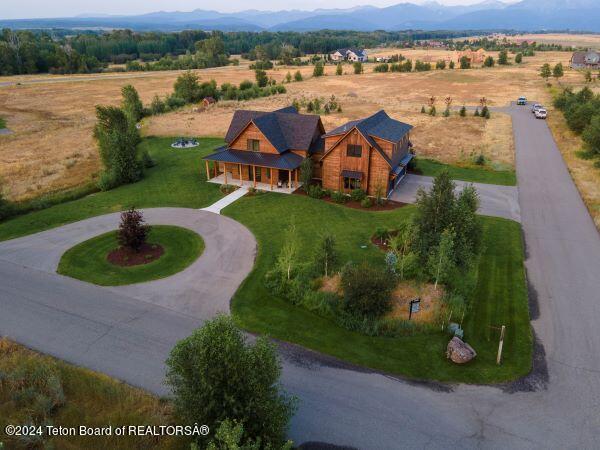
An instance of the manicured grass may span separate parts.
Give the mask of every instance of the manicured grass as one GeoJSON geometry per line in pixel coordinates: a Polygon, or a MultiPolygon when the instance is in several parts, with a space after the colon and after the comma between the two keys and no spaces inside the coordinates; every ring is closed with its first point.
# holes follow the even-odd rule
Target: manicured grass
{"type": "MultiPolygon", "coordinates": [[[[39,354],[5,339],[0,339],[0,375],[18,373],[25,367],[33,368],[43,373],[47,370],[55,370],[61,383],[65,398],[63,403],[52,410],[48,423],[57,426],[79,428],[80,424],[90,427],[106,427],[110,425],[114,428],[126,425],[166,425],[175,423],[170,403],[104,375],[71,365],[59,360],[39,354]]],[[[0,386],[0,440],[6,449],[45,448],[67,449],[100,448],[120,450],[139,449],[190,449],[186,439],[164,436],[114,436],[60,436],[46,438],[47,447],[42,445],[28,446],[14,437],[9,437],[4,434],[5,425],[30,424],[28,417],[35,411],[40,409],[40,405],[28,396],[22,396],[19,402],[7,385],[4,381],[0,386]]]]}
{"type": "Polygon", "coordinates": [[[434,177],[444,170],[448,170],[452,179],[470,182],[491,184],[511,186],[517,185],[515,170],[495,170],[481,166],[475,166],[463,167],[452,165],[442,163],[434,160],[417,158],[415,161],[415,173],[422,175],[434,177]]]}
{"type": "Polygon", "coordinates": [[[384,256],[368,241],[377,226],[396,227],[414,212],[414,206],[378,213],[355,210],[306,197],[266,194],[254,197],[245,197],[226,208],[225,214],[243,223],[255,234],[259,246],[255,268],[232,299],[232,311],[238,323],[246,329],[298,344],[364,366],[413,378],[480,383],[497,383],[517,378],[530,370],[532,346],[528,315],[527,294],[523,265],[523,249],[519,223],[484,216],[484,250],[479,267],[479,278],[464,324],[466,340],[479,352],[476,360],[465,366],[455,366],[445,358],[445,350],[449,337],[443,332],[398,338],[369,337],[343,329],[331,321],[273,296],[264,286],[264,275],[272,266],[282,245],[285,231],[291,221],[295,222],[302,244],[302,259],[308,259],[313,249],[313,238],[326,229],[335,235],[342,262],[367,260],[370,264],[383,266],[384,256]],[[503,324],[507,326],[503,365],[495,366],[498,331],[494,328],[503,324]]]}
{"type": "Polygon", "coordinates": [[[205,182],[206,178],[204,164],[200,159],[222,143],[221,139],[207,138],[199,139],[200,146],[192,149],[174,150],[170,146],[174,138],[146,138],[140,145],[140,149],[146,149],[157,163],[155,167],[147,169],[146,176],[139,182],[123,186],[110,191],[95,193],[76,200],[60,204],[11,219],[0,224],[0,241],[25,235],[95,216],[123,210],[133,206],[137,208],[144,208],[164,206],[200,208],[210,205],[223,196],[218,185],[205,182]]]}
{"type": "Polygon", "coordinates": [[[204,243],[201,237],[194,232],[181,227],[156,225],[152,227],[147,243],[161,245],[164,249],[164,253],[160,258],[149,263],[135,266],[123,267],[110,263],[107,259],[108,253],[119,246],[115,231],[103,234],[83,242],[65,252],[60,261],[57,272],[70,277],[100,285],[109,286],[132,284],[167,277],[183,270],[195,261],[200,255],[204,249],[204,243]]]}

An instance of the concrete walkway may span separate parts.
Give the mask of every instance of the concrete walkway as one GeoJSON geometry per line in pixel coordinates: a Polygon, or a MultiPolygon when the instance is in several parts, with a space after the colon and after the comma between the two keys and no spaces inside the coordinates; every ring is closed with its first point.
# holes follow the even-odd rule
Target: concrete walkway
{"type": "MultiPolygon", "coordinates": [[[[470,183],[457,180],[453,180],[459,192],[466,186],[471,184],[476,188],[480,201],[479,213],[485,215],[501,217],[521,222],[521,215],[518,197],[518,188],[515,186],[504,186],[480,183],[470,183]]],[[[416,195],[419,188],[423,188],[428,191],[432,186],[433,182],[432,177],[407,174],[389,198],[392,200],[405,203],[414,203],[416,199],[416,195]]]]}
{"type": "Polygon", "coordinates": [[[228,206],[248,193],[248,189],[245,187],[239,187],[239,188],[219,200],[211,205],[200,210],[203,211],[211,212],[216,214],[220,214],[222,209],[228,206]]]}

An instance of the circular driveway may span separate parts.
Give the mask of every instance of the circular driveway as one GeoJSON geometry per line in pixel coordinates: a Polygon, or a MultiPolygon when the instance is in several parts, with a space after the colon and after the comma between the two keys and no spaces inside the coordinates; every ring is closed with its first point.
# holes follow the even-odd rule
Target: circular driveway
{"type": "MultiPolygon", "coordinates": [[[[229,301],[238,287],[252,269],[256,252],[256,241],[251,232],[241,224],[227,217],[209,212],[182,208],[155,208],[143,210],[145,220],[150,224],[163,225],[177,225],[191,230],[201,235],[205,242],[205,251],[194,263],[184,270],[170,277],[138,284],[103,288],[119,294],[148,302],[186,315],[205,320],[219,313],[229,313],[229,301]]],[[[65,251],[79,243],[118,227],[120,213],[114,213],[84,220],[21,238],[0,243],[0,259],[26,267],[51,273],[55,273],[61,257],[65,251]]]]}

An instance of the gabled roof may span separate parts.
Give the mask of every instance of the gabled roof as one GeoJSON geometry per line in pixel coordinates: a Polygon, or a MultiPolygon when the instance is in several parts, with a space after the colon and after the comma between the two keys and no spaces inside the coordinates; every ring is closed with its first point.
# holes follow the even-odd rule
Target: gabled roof
{"type": "Polygon", "coordinates": [[[325,137],[344,134],[356,126],[365,137],[369,136],[378,138],[393,142],[397,142],[413,128],[413,126],[403,122],[390,118],[384,110],[381,110],[376,113],[366,118],[358,120],[351,121],[325,134],[325,137]]]}
{"type": "Polygon", "coordinates": [[[358,120],[351,121],[325,134],[324,137],[344,135],[355,128],[360,132],[367,141],[371,147],[375,148],[390,166],[395,166],[398,161],[392,161],[388,156],[373,138],[378,138],[392,142],[397,142],[405,136],[413,127],[410,125],[391,118],[387,114],[383,109],[366,118],[358,120]]]}
{"type": "Polygon", "coordinates": [[[263,134],[276,149],[280,153],[290,150],[304,150],[308,151],[313,143],[314,137],[320,133],[320,116],[316,115],[299,114],[295,108],[291,106],[271,112],[244,110],[236,110],[225,138],[228,145],[252,122],[263,134]]]}
{"type": "Polygon", "coordinates": [[[358,56],[363,56],[363,57],[367,56],[365,51],[363,50],[365,49],[351,48],[340,48],[333,52],[334,53],[339,52],[341,55],[346,56],[348,52],[352,52],[358,56]]]}

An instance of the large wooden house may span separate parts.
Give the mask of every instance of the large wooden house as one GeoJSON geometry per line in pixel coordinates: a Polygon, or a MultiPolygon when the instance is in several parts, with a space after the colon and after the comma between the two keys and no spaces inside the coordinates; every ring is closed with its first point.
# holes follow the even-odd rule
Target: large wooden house
{"type": "Polygon", "coordinates": [[[370,195],[389,195],[406,171],[406,166],[411,159],[409,133],[413,126],[391,119],[383,110],[362,120],[355,120],[326,133],[319,115],[300,114],[293,106],[271,112],[236,110],[225,138],[226,144],[204,158],[208,178],[226,184],[230,183],[243,184],[247,182],[257,187],[292,190],[299,186],[300,167],[305,158],[311,158],[313,162],[313,176],[324,188],[349,192],[355,189],[363,189],[370,195]],[[208,161],[213,161],[212,171],[208,161]]]}

